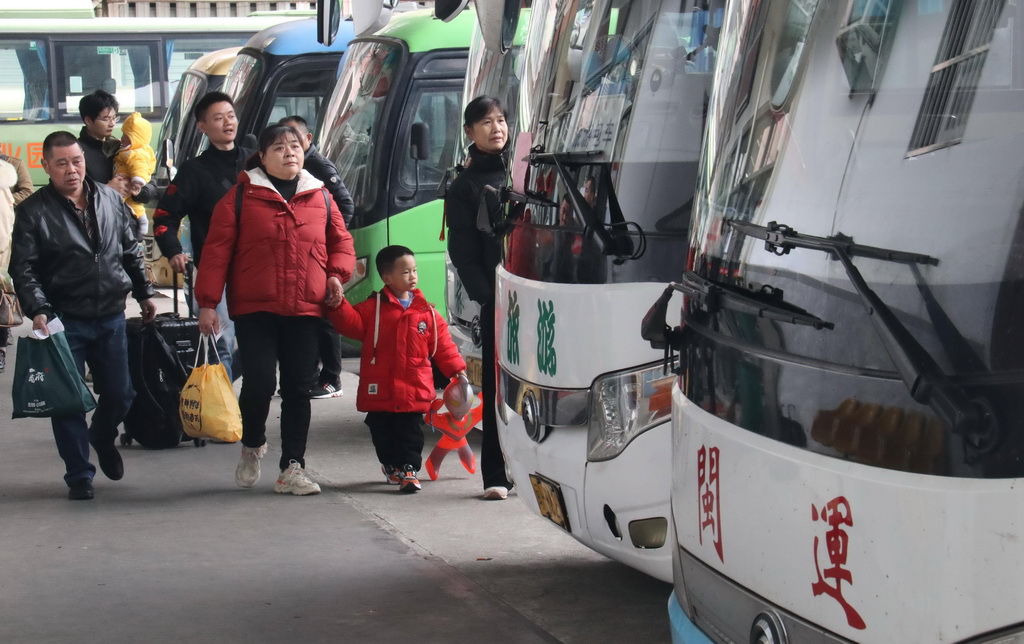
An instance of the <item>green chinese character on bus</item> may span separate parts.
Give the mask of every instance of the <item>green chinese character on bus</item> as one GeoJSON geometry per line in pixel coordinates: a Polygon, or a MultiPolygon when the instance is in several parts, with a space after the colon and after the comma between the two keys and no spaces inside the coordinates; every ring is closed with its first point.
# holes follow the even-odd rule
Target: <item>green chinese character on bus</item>
{"type": "Polygon", "coordinates": [[[537,347],[537,354],[538,366],[541,372],[551,376],[556,375],[557,364],[556,353],[554,344],[555,338],[555,323],[556,317],[554,311],[553,301],[549,300],[546,303],[538,300],[539,315],[537,325],[538,342],[537,347]]]}
{"type": "Polygon", "coordinates": [[[518,305],[516,292],[509,290],[508,307],[506,327],[506,357],[509,363],[519,365],[519,331],[520,309],[518,305]]]}

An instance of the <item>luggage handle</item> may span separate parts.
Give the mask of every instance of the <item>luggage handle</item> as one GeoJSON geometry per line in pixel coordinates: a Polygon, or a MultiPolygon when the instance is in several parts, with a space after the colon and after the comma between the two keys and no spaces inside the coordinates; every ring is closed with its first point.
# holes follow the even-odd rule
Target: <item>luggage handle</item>
{"type": "MultiPolygon", "coordinates": [[[[183,279],[185,286],[186,307],[188,312],[188,318],[192,319],[196,317],[193,305],[192,299],[194,291],[192,280],[192,274],[194,267],[192,260],[188,260],[183,275],[183,279]]],[[[172,279],[173,312],[176,317],[180,317],[178,298],[178,291],[177,278],[172,279]]]]}

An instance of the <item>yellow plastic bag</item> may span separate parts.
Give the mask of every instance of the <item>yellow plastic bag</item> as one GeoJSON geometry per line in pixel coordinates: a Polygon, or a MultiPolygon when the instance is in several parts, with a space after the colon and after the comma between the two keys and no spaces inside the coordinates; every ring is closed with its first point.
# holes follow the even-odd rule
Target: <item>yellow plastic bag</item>
{"type": "Polygon", "coordinates": [[[196,353],[196,363],[181,393],[179,403],[179,413],[185,433],[192,438],[210,439],[228,443],[238,442],[242,436],[242,425],[240,411],[231,383],[222,364],[209,364],[208,356],[210,341],[209,336],[202,334],[199,349],[196,353]],[[200,353],[203,357],[203,364],[198,363],[200,353]]]}

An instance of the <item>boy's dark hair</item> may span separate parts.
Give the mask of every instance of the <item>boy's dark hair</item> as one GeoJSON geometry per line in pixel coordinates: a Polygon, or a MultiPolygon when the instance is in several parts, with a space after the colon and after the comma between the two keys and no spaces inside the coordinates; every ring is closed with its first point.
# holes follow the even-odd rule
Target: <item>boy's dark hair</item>
{"type": "Polygon", "coordinates": [[[193,112],[196,121],[202,121],[205,117],[207,111],[212,105],[221,102],[226,102],[234,106],[232,98],[226,93],[218,91],[212,91],[204,95],[195,106],[193,112]]]}
{"type": "Polygon", "coordinates": [[[46,136],[43,142],[43,157],[47,159],[51,158],[51,153],[54,148],[61,147],[66,147],[78,144],[78,139],[71,133],[63,130],[53,132],[46,136]]]}
{"type": "Polygon", "coordinates": [[[377,254],[375,260],[375,264],[378,274],[382,275],[393,267],[395,262],[400,258],[404,256],[415,256],[414,252],[407,247],[399,245],[392,245],[382,248],[377,254]]]}
{"type": "Polygon", "coordinates": [[[300,141],[301,137],[297,130],[290,125],[274,124],[266,127],[262,130],[258,138],[258,147],[257,152],[253,153],[244,163],[244,169],[249,170],[263,166],[260,157],[260,153],[265,154],[274,143],[290,134],[300,141]]]}
{"type": "Polygon", "coordinates": [[[97,119],[102,112],[111,107],[116,114],[119,109],[119,103],[114,95],[102,89],[98,89],[89,94],[82,96],[79,103],[79,113],[83,123],[85,118],[97,119]]]}
{"type": "Polygon", "coordinates": [[[501,100],[496,97],[483,95],[475,98],[466,106],[464,113],[464,126],[469,127],[485,118],[488,114],[496,108],[500,110],[507,120],[508,112],[501,100]]]}

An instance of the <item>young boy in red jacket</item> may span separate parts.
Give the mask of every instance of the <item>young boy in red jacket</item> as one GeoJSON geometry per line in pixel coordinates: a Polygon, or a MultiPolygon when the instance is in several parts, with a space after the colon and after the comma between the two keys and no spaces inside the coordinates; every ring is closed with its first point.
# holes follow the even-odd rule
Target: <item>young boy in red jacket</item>
{"type": "Polygon", "coordinates": [[[466,365],[451,338],[445,321],[416,288],[417,270],[413,251],[403,246],[393,245],[381,249],[374,260],[385,287],[354,307],[344,298],[339,308],[329,312],[329,318],[339,333],[362,342],[357,410],[367,412],[365,423],[369,426],[373,443],[384,474],[389,483],[398,483],[400,492],[413,493],[422,489],[418,477],[424,443],[421,420],[436,396],[431,365],[431,357],[443,374],[450,378],[464,372],[466,365]]]}

